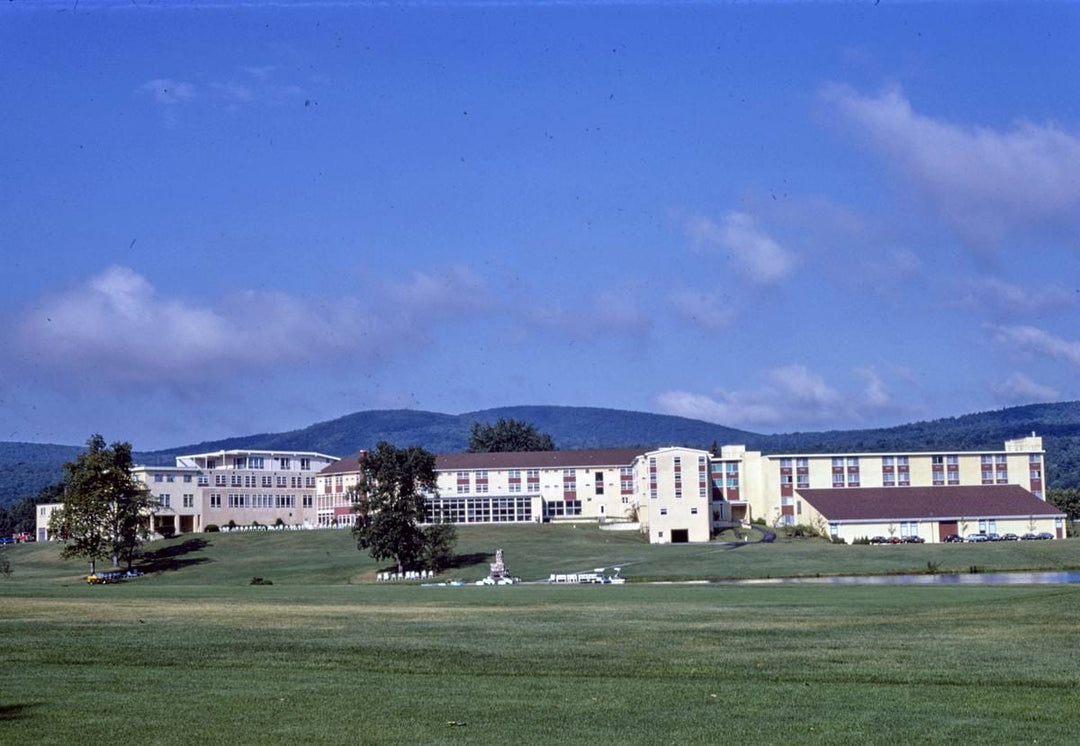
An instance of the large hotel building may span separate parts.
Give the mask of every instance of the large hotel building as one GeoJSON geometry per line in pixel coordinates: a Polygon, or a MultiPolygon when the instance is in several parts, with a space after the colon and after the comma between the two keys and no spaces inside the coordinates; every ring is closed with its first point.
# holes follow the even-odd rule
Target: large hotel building
{"type": "MultiPolygon", "coordinates": [[[[1041,438],[1033,436],[1006,441],[1002,450],[820,454],[764,454],[735,445],[722,447],[719,454],[688,447],[475,454],[461,453],[437,455],[438,493],[427,499],[427,520],[463,524],[586,521],[614,526],[636,524],[652,543],[706,542],[719,530],[759,519],[770,525],[805,524],[846,541],[877,535],[937,542],[954,533],[1047,533],[1062,538],[1065,515],[1045,501],[1045,461],[1041,438]]],[[[358,485],[364,453],[340,459],[320,453],[231,450],[178,457],[174,467],[138,466],[133,473],[159,500],[151,528],[182,533],[203,531],[207,525],[249,527],[253,525],[304,528],[346,526],[352,523],[351,488],[358,485]]],[[[39,506],[38,539],[49,539],[48,518],[55,505],[39,506]]]]}

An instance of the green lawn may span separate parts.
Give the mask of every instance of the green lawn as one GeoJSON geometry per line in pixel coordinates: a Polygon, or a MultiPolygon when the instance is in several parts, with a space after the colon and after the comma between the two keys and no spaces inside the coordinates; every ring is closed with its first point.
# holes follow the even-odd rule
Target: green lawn
{"type": "MultiPolygon", "coordinates": [[[[6,743],[590,743],[847,743],[963,740],[1000,743],[1075,743],[1080,724],[1075,692],[1080,684],[1080,587],[769,587],[640,585],[429,588],[367,584],[377,566],[357,551],[343,532],[187,537],[152,546],[160,573],[119,585],[90,587],[78,579],[79,564],[58,561],[56,545],[18,547],[8,553],[14,576],[0,582],[0,742],[6,743]],[[272,579],[274,586],[249,586],[253,574],[272,579]],[[195,538],[210,544],[187,552],[195,538]]],[[[626,575],[665,577],[748,575],[755,561],[769,573],[831,566],[859,572],[925,561],[927,547],[837,547],[808,541],[722,550],[715,547],[651,547],[632,537],[561,527],[471,529],[463,532],[459,550],[476,557],[450,575],[479,578],[484,555],[503,545],[513,571],[526,577],[624,562],[626,575]]],[[[1076,541],[1011,545],[997,557],[983,546],[933,547],[962,565],[1025,562],[1075,567],[1076,541]]]]}
{"type": "MultiPolygon", "coordinates": [[[[478,526],[459,529],[459,566],[443,574],[443,578],[478,579],[486,575],[496,548],[502,547],[511,572],[525,580],[546,579],[551,573],[590,570],[596,567],[622,566],[622,575],[632,580],[680,580],[922,572],[933,562],[940,572],[969,572],[973,565],[981,571],[1080,569],[1080,540],[931,545],[837,546],[816,539],[780,540],[773,544],[725,545],[651,545],[637,533],[603,532],[595,526],[542,525],[538,526],[478,526]]],[[[374,582],[376,571],[390,568],[389,563],[376,563],[357,549],[348,531],[321,531],[245,534],[196,534],[148,544],[152,567],[161,570],[145,584],[231,584],[248,582],[254,575],[270,579],[276,584],[341,584],[374,582]]],[[[69,583],[86,573],[87,565],[80,561],[60,561],[56,544],[13,546],[8,551],[16,583],[54,584],[69,583]]]]}

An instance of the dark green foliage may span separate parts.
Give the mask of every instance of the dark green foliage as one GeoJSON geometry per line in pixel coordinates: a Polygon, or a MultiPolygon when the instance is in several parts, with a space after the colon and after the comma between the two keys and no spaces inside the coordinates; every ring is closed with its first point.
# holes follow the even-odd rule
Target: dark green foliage
{"type": "Polygon", "coordinates": [[[134,479],[131,473],[132,457],[130,444],[117,442],[107,447],[103,436],[96,434],[87,440],[87,450],[65,465],[64,506],[52,514],[51,531],[63,541],[63,556],[89,559],[92,574],[97,560],[111,557],[114,568],[123,559],[131,566],[140,544],[147,536],[147,516],[155,502],[145,487],[134,479]]]}
{"type": "Polygon", "coordinates": [[[215,524],[207,524],[203,530],[206,533],[215,533],[220,531],[219,525],[215,524]]]}
{"type": "Polygon", "coordinates": [[[455,526],[451,524],[435,524],[424,527],[424,546],[421,561],[424,568],[438,572],[449,567],[454,558],[454,549],[457,539],[457,534],[455,526]]]}
{"type": "Polygon", "coordinates": [[[1067,515],[1070,521],[1080,519],[1080,489],[1054,489],[1052,488],[1047,491],[1046,497],[1048,502],[1056,507],[1067,515]]]}
{"type": "Polygon", "coordinates": [[[469,441],[468,452],[475,453],[545,451],[554,451],[556,447],[550,435],[541,432],[532,424],[510,418],[501,418],[493,424],[474,422],[471,427],[469,441]]]}
{"type": "Polygon", "coordinates": [[[438,494],[434,455],[420,447],[398,448],[383,440],[361,460],[362,475],[358,488],[353,491],[352,498],[358,513],[354,532],[359,550],[367,550],[375,560],[393,559],[400,570],[425,568],[439,569],[438,564],[448,562],[456,535],[451,526],[448,530],[438,526],[423,527],[426,494],[438,494]]]}
{"type": "Polygon", "coordinates": [[[252,585],[266,586],[273,585],[273,581],[256,576],[251,579],[249,584],[252,585]]]}

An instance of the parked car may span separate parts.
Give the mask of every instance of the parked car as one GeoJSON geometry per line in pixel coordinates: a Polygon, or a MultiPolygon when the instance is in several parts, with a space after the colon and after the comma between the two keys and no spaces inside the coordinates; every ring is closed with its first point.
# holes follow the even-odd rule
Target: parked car
{"type": "Polygon", "coordinates": [[[880,536],[874,536],[869,541],[870,544],[885,544],[889,543],[888,537],[880,536]]]}
{"type": "Polygon", "coordinates": [[[904,538],[903,541],[905,543],[913,543],[920,544],[925,543],[925,539],[921,537],[916,535],[917,536],[909,536],[904,538]]]}
{"type": "Polygon", "coordinates": [[[971,543],[975,543],[984,542],[988,541],[988,536],[983,533],[974,533],[972,534],[968,534],[964,541],[971,543]]]}
{"type": "Polygon", "coordinates": [[[959,543],[963,542],[963,538],[957,534],[950,534],[945,537],[944,542],[947,543],[959,543]]]}
{"type": "Polygon", "coordinates": [[[14,539],[10,537],[0,537],[0,545],[6,545],[15,543],[14,539]]]}
{"type": "Polygon", "coordinates": [[[1035,540],[1038,538],[1036,534],[1028,532],[1030,533],[1026,533],[1019,538],[1022,540],[1035,540]]]}
{"type": "Polygon", "coordinates": [[[1007,533],[1002,536],[1002,540],[1007,541],[1017,541],[1021,538],[1017,534],[1013,533],[1007,533]]]}
{"type": "Polygon", "coordinates": [[[1002,535],[995,533],[990,533],[986,535],[988,541],[995,542],[1002,540],[1002,535]]]}
{"type": "Polygon", "coordinates": [[[894,536],[890,536],[888,539],[888,543],[891,544],[898,544],[902,543],[903,540],[899,537],[894,536]]]}
{"type": "Polygon", "coordinates": [[[1036,539],[1041,540],[1052,540],[1055,538],[1054,535],[1048,532],[1041,532],[1036,535],[1036,539]]]}

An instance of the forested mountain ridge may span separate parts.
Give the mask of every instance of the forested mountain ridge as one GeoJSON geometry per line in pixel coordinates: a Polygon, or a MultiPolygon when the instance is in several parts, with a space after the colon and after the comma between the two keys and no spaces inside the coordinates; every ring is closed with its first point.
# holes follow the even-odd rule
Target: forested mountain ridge
{"type": "MultiPolygon", "coordinates": [[[[1080,488],[1080,401],[1023,406],[878,429],[790,433],[770,435],[738,430],[693,419],[631,411],[585,407],[521,406],[490,409],[456,415],[412,410],[377,410],[358,412],[288,432],[249,435],[134,454],[137,464],[172,464],[175,455],[241,448],[314,451],[342,457],[385,440],[400,446],[418,445],[436,452],[464,451],[472,422],[492,423],[503,417],[526,421],[552,436],[560,449],[638,447],[681,445],[709,448],[712,444],[739,444],[768,453],[798,452],[957,451],[1001,449],[1004,440],[1036,433],[1045,439],[1048,485],[1053,488],[1080,488]]],[[[74,458],[80,450],[78,446],[0,442],[0,506],[28,496],[61,477],[63,463],[74,458]]],[[[106,439],[124,439],[123,434],[108,433],[106,439]]]]}

